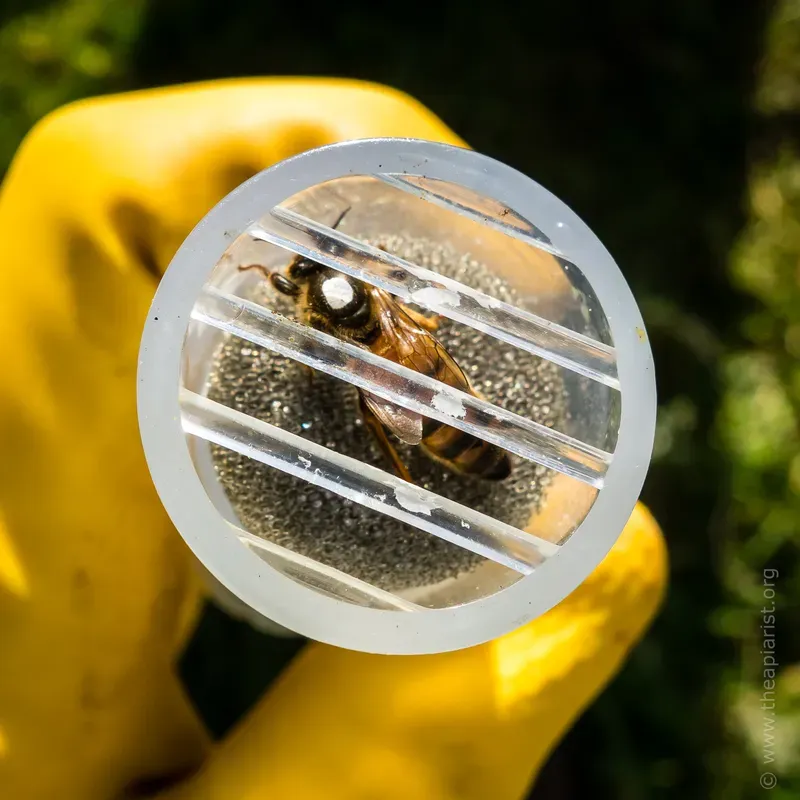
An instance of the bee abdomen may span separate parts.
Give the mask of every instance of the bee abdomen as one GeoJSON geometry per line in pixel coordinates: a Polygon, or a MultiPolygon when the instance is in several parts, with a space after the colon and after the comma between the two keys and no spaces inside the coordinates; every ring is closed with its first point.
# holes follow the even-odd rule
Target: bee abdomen
{"type": "Polygon", "coordinates": [[[511,473],[511,464],[508,454],[500,448],[464,432],[433,420],[425,420],[433,424],[425,426],[422,444],[434,457],[447,463],[460,472],[477,476],[489,480],[502,480],[511,473]]]}
{"type": "Polygon", "coordinates": [[[511,474],[511,463],[508,454],[500,448],[492,444],[481,441],[480,445],[467,453],[468,463],[462,465],[463,472],[477,475],[488,480],[503,480],[511,474]],[[474,458],[469,459],[474,453],[474,458]]]}

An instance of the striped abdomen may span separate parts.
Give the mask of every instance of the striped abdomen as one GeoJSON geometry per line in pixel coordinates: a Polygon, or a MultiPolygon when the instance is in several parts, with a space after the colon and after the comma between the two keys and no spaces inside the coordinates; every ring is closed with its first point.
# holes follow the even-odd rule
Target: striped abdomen
{"type": "Polygon", "coordinates": [[[433,419],[426,419],[423,429],[423,437],[421,445],[432,457],[447,464],[457,471],[490,480],[501,480],[509,476],[511,469],[510,457],[504,450],[469,434],[433,419]]]}

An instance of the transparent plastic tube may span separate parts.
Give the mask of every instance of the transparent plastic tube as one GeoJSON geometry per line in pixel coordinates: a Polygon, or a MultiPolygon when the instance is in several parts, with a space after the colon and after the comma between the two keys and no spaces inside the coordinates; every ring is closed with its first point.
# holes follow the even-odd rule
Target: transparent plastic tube
{"type": "Polygon", "coordinates": [[[187,238],[161,282],[143,335],[139,379],[139,410],[143,444],[156,488],[178,530],[216,581],[261,619],[338,646],[387,653],[438,652],[471,646],[515,628],[550,608],[583,581],[611,548],[633,509],[649,462],[655,423],[655,383],[646,332],[631,292],[605,248],[574,213],[529,178],[473,151],[413,140],[370,140],[325,147],[288,160],[253,178],[220,203],[187,238]],[[462,391],[355,344],[291,319],[259,274],[239,268],[257,263],[262,272],[282,272],[296,254],[440,316],[458,362],[465,357],[486,391],[462,391]],[[406,483],[353,439],[367,434],[347,417],[358,404],[348,385],[444,425],[451,452],[437,459],[430,448],[412,453],[420,480],[406,483]],[[477,453],[476,438],[506,451],[512,467],[506,479],[491,485],[454,467],[466,437],[477,453]],[[299,388],[294,361],[344,382],[322,380],[326,395],[299,388]],[[349,209],[344,229],[330,227],[344,208],[349,209]],[[292,493],[308,498],[302,515],[292,493]],[[392,240],[386,251],[369,243],[392,240]]]}

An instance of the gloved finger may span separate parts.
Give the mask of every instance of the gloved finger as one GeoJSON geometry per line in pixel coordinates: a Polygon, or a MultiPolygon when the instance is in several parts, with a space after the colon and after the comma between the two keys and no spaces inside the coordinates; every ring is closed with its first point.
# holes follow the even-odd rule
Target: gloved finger
{"type": "Polygon", "coordinates": [[[376,797],[393,800],[521,800],[544,759],[576,717],[611,678],[646,627],[660,603],[666,580],[666,552],[660,530],[647,510],[639,504],[615,547],[582,586],[548,613],[516,631],[487,644],[459,652],[428,656],[390,657],[351,652],[323,645],[310,646],[291,666],[286,674],[207,762],[200,773],[158,796],[159,800],[244,800],[263,797],[291,797],[297,800],[365,800],[376,797]]]}
{"type": "Polygon", "coordinates": [[[89,800],[117,796],[132,781],[193,766],[205,753],[204,735],[177,682],[173,665],[201,599],[190,556],[156,498],[141,452],[136,420],[135,381],[139,337],[156,282],[178,245],[207,210],[247,176],[290,154],[343,138],[396,135],[458,141],[431,113],[403,94],[354,82],[277,79],[236,81],[144,92],[77,103],[46,118],[27,137],[8,172],[0,199],[0,364],[0,630],[0,796],[20,799],[57,796],[89,800]]]}
{"type": "Polygon", "coordinates": [[[140,266],[155,272],[163,270],[187,233],[219,199],[249,177],[273,163],[310,148],[342,140],[386,136],[416,137],[463,145],[462,141],[427,110],[406,95],[375,85],[354,82],[291,79],[225,81],[104,98],[71,105],[47,118],[32,132],[16,160],[6,183],[13,194],[17,181],[40,186],[40,193],[21,206],[15,201],[17,219],[50,214],[80,218],[80,227],[118,267],[129,269],[140,266]],[[39,156],[44,149],[57,158],[44,160],[39,156]]]}

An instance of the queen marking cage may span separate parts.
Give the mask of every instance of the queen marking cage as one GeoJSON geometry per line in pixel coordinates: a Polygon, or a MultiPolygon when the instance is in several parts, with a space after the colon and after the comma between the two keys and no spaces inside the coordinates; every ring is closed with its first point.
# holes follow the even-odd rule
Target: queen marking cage
{"type": "Polygon", "coordinates": [[[476,152],[424,141],[387,139],[348,142],[309,151],[263,171],[231,193],[206,216],[181,246],[158,288],[144,331],[139,368],[139,415],[144,448],[156,488],[178,530],[211,575],[254,614],[307,637],[354,649],[383,653],[426,653],[468,647],[507,632],[551,608],[584,580],[613,545],[633,509],[649,463],[655,422],[655,385],[651,352],[637,306],[613,259],[586,225],[558,199],[521,173],[476,152]],[[394,302],[436,321],[436,338],[470,380],[466,391],[339,336],[304,323],[295,302],[276,291],[263,275],[283,271],[298,255],[389,294],[394,302]],[[500,482],[462,475],[417,447],[394,442],[413,479],[409,483],[391,472],[358,412],[359,391],[507,451],[512,473],[500,482]]]}

